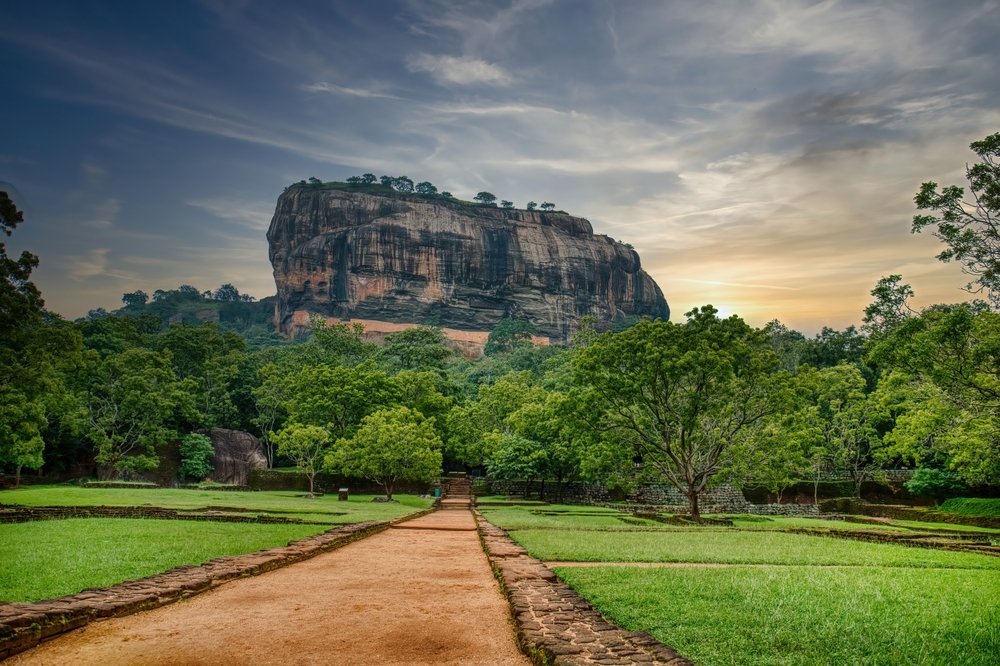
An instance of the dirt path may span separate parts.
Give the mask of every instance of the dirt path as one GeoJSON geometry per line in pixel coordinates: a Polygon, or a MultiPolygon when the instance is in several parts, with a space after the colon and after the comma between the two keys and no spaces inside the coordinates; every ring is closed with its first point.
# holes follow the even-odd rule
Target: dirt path
{"type": "Polygon", "coordinates": [[[328,664],[458,664],[525,665],[530,662],[516,648],[508,610],[482,551],[470,511],[440,511],[315,558],[253,578],[233,582],[189,600],[138,615],[94,623],[9,659],[6,664],[139,664],[143,665],[328,664]]]}

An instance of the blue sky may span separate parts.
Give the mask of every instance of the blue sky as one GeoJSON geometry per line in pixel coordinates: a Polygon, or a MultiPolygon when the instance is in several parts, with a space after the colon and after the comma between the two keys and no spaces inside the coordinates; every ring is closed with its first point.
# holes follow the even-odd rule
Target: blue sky
{"type": "Polygon", "coordinates": [[[877,278],[899,272],[917,290],[917,305],[963,300],[961,271],[933,259],[940,249],[933,237],[909,235],[913,195],[924,180],[963,184],[969,143],[1000,130],[1000,2],[971,0],[874,2],[596,0],[295,2],[231,1],[86,2],[6,0],[2,56],[5,105],[0,106],[0,179],[27,219],[8,242],[13,249],[30,249],[42,258],[34,277],[51,309],[74,318],[95,307],[117,308],[122,293],[191,284],[205,291],[228,281],[258,298],[275,293],[264,234],[282,187],[309,176],[338,180],[368,171],[428,181],[465,199],[484,189],[518,204],[545,200],[592,221],[596,230],[634,245],[676,314],[706,302],[760,325],[774,317],[805,332],[857,323],[877,278]]]}

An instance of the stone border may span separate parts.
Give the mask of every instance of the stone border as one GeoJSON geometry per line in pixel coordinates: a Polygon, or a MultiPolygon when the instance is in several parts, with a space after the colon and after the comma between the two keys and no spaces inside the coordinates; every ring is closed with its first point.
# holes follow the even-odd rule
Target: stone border
{"type": "Polygon", "coordinates": [[[257,575],[314,557],[385,530],[395,524],[431,513],[433,508],[388,521],[372,521],[336,526],[319,535],[292,542],[285,546],[242,555],[217,558],[199,566],[185,565],[157,575],[104,588],[89,589],[74,595],[36,602],[0,603],[0,660],[34,647],[41,642],[99,619],[124,616],[164,606],[212,589],[230,580],[257,575]]]}
{"type": "Polygon", "coordinates": [[[605,619],[540,561],[529,556],[525,550],[510,539],[505,532],[486,521],[478,511],[474,511],[481,541],[492,568],[509,603],[516,627],[519,645],[535,664],[541,666],[615,665],[646,664],[661,666],[695,666],[691,662],[645,632],[628,632],[605,619]]]}

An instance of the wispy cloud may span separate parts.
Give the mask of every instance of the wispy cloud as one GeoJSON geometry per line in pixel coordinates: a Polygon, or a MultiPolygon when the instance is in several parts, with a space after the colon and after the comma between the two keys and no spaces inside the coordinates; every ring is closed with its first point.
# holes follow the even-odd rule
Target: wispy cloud
{"type": "Polygon", "coordinates": [[[70,266],[69,273],[72,278],[79,281],[86,280],[98,276],[102,276],[108,274],[108,255],[111,248],[96,248],[89,251],[86,255],[70,257],[70,266]]]}
{"type": "Polygon", "coordinates": [[[347,87],[327,82],[322,81],[302,86],[302,90],[315,93],[320,92],[329,93],[362,98],[399,100],[404,99],[399,96],[367,89],[347,87]]]}
{"type": "Polygon", "coordinates": [[[274,209],[274,203],[263,201],[247,201],[229,198],[187,200],[185,204],[206,211],[219,219],[232,220],[257,230],[264,230],[268,228],[274,209]]]}
{"type": "Polygon", "coordinates": [[[500,86],[507,86],[514,82],[512,77],[499,66],[476,58],[465,56],[434,55],[423,53],[419,53],[409,58],[407,64],[411,72],[428,72],[439,84],[456,84],[464,86],[475,84],[482,84],[500,86]]]}
{"type": "Polygon", "coordinates": [[[94,206],[90,215],[84,224],[96,229],[108,229],[112,227],[121,209],[121,201],[116,198],[108,198],[94,206]]]}

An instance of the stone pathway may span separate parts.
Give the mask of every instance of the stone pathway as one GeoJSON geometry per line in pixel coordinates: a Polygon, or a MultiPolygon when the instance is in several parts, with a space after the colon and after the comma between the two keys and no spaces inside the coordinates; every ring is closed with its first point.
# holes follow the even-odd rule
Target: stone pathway
{"type": "Polygon", "coordinates": [[[436,511],[334,551],[252,578],[239,580],[181,602],[136,615],[96,622],[7,659],[3,666],[29,664],[140,664],[144,665],[311,664],[477,664],[503,666],[529,664],[516,645],[508,606],[491,574],[469,510],[436,511]]]}

